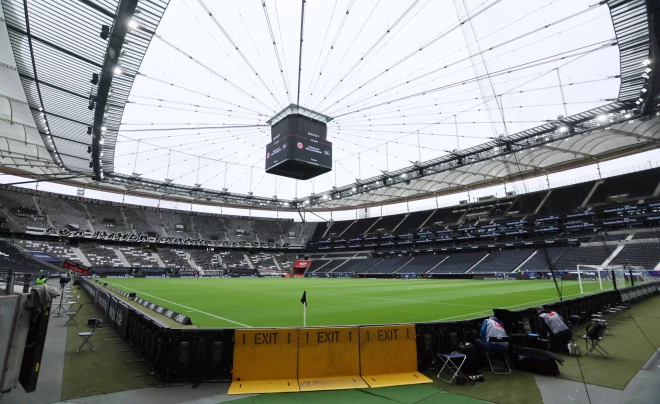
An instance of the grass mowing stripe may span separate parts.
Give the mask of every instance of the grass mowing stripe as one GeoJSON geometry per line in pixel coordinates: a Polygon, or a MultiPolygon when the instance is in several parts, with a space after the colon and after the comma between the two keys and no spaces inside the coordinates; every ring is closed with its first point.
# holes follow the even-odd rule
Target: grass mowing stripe
{"type": "Polygon", "coordinates": [[[139,293],[143,295],[149,296],[163,301],[169,303],[197,312],[213,317],[229,322],[242,326],[249,328],[253,328],[251,326],[238,322],[225,318],[212,314],[189,307],[175,302],[169,301],[160,297],[148,294],[135,289],[120,285],[109,282],[108,283],[116,286],[122,288],[122,287],[139,293]]]}
{"type": "Polygon", "coordinates": [[[356,298],[371,299],[391,301],[399,302],[412,303],[430,304],[445,305],[461,306],[468,307],[476,307],[487,308],[487,306],[481,306],[465,304],[454,303],[442,302],[418,301],[412,300],[394,299],[374,297],[360,296],[351,295],[347,294],[325,294],[331,296],[343,296],[356,298]]]}

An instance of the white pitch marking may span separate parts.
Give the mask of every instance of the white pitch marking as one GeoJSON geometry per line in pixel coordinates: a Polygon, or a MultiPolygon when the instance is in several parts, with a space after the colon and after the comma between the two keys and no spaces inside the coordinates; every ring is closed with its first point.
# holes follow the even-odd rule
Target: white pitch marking
{"type": "Polygon", "coordinates": [[[106,282],[113,285],[119,287],[129,289],[139,293],[143,295],[149,296],[181,307],[213,317],[229,322],[248,328],[252,328],[251,326],[241,323],[225,318],[205,312],[174,302],[166,300],[157,296],[152,295],[139,291],[135,289],[120,285],[109,282],[106,282]]]}
{"type": "Polygon", "coordinates": [[[412,300],[392,299],[388,298],[370,297],[364,296],[357,296],[345,294],[326,294],[332,296],[342,296],[358,298],[370,299],[383,300],[401,302],[416,303],[427,304],[450,305],[458,306],[477,307],[488,307],[486,306],[482,306],[463,304],[452,303],[440,302],[418,301],[412,300]]]}

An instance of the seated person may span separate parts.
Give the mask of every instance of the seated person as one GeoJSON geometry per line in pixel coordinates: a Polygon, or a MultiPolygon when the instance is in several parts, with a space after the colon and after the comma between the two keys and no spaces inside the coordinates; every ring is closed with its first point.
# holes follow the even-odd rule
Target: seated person
{"type": "Polygon", "coordinates": [[[484,352],[485,350],[498,351],[506,351],[508,348],[508,342],[489,342],[489,338],[494,337],[506,337],[508,336],[501,322],[495,317],[493,316],[483,321],[479,339],[475,339],[475,347],[481,347],[480,351],[484,352]]]}
{"type": "MultiPolygon", "coordinates": [[[[550,342],[550,351],[572,354],[571,345],[577,347],[577,345],[571,344],[572,337],[572,333],[569,328],[564,322],[563,318],[556,312],[544,309],[542,306],[537,307],[537,312],[539,316],[538,320],[539,336],[542,338],[549,338],[550,342]]],[[[580,355],[576,351],[575,354],[580,355]]]]}

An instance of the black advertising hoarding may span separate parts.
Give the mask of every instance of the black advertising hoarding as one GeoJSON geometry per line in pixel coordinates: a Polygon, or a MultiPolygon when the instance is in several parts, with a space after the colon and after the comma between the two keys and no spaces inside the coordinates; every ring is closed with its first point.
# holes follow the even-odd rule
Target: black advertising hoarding
{"type": "Polygon", "coordinates": [[[116,313],[114,322],[113,327],[114,329],[122,340],[126,340],[126,334],[129,309],[127,305],[120,301],[117,301],[116,313]]]}
{"type": "Polygon", "coordinates": [[[116,316],[117,306],[117,299],[113,297],[110,297],[110,303],[108,313],[108,321],[111,326],[114,325],[115,320],[116,316]]]}
{"type": "Polygon", "coordinates": [[[107,319],[110,302],[110,295],[106,292],[101,290],[97,290],[95,301],[96,306],[102,311],[104,320],[105,319],[107,319]]]}

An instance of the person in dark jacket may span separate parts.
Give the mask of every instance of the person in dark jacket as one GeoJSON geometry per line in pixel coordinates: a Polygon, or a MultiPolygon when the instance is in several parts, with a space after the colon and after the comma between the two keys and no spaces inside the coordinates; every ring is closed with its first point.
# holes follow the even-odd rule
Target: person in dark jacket
{"type": "Polygon", "coordinates": [[[537,307],[537,312],[539,316],[538,320],[539,336],[542,338],[548,338],[550,342],[550,351],[556,352],[560,352],[572,355],[579,355],[579,352],[576,352],[577,346],[571,343],[572,339],[572,333],[569,328],[565,323],[562,317],[557,313],[551,310],[547,310],[542,306],[537,307]]]}

